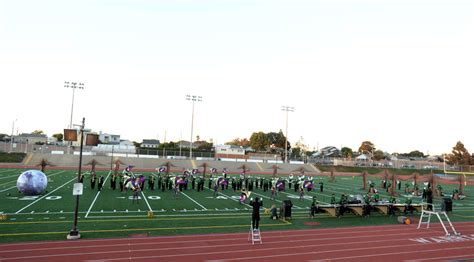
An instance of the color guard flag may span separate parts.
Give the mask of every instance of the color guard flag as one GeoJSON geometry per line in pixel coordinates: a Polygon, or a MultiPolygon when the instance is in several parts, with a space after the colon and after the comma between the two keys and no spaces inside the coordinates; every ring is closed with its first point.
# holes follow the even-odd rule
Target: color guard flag
{"type": "Polygon", "coordinates": [[[278,191],[284,191],[285,189],[285,185],[284,181],[280,180],[278,182],[277,180],[276,187],[278,191]]]}
{"type": "Polygon", "coordinates": [[[218,185],[227,185],[228,183],[228,181],[223,177],[219,177],[217,181],[218,185]]]}
{"type": "Polygon", "coordinates": [[[131,172],[131,171],[134,166],[130,165],[126,167],[125,170],[127,172],[131,172]]]}
{"type": "Polygon", "coordinates": [[[304,185],[303,183],[305,189],[307,189],[309,191],[313,189],[314,187],[314,185],[312,181],[309,181],[308,180],[304,181],[304,185]]]}

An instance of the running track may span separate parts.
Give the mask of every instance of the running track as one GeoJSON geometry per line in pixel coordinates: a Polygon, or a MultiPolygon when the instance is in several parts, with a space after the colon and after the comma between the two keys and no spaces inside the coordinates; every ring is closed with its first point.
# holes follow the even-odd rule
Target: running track
{"type": "Polygon", "coordinates": [[[354,227],[284,231],[276,231],[262,232],[263,244],[250,244],[247,233],[227,234],[191,235],[164,237],[150,237],[111,239],[105,239],[7,244],[0,245],[0,261],[64,261],[68,262],[77,261],[184,261],[188,262],[199,261],[362,261],[450,261],[455,260],[474,261],[474,222],[459,222],[455,224],[457,231],[462,233],[461,237],[444,240],[444,232],[439,224],[432,224],[430,228],[417,230],[415,225],[401,225],[354,227]]]}

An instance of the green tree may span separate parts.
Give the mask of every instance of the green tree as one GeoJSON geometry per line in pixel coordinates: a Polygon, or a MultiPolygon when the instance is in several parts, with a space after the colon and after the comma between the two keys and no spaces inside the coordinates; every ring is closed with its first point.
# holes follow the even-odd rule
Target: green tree
{"type": "Polygon", "coordinates": [[[201,141],[203,142],[198,145],[198,150],[207,151],[213,151],[213,143],[212,143],[205,141],[201,141]]]}
{"type": "Polygon", "coordinates": [[[369,141],[363,141],[361,145],[358,150],[358,152],[363,153],[368,153],[372,155],[374,153],[375,149],[375,147],[373,143],[369,141]]]}
{"type": "Polygon", "coordinates": [[[341,150],[341,154],[343,158],[350,159],[352,158],[353,154],[353,150],[351,148],[347,147],[343,147],[341,150]]]}
{"type": "Polygon", "coordinates": [[[303,157],[304,155],[304,151],[299,147],[294,147],[291,151],[290,157],[292,158],[303,157]]]}
{"type": "Polygon", "coordinates": [[[250,145],[254,150],[259,151],[265,151],[268,145],[269,146],[270,144],[267,135],[263,132],[259,131],[261,132],[255,132],[251,135],[250,140],[250,145]]]}
{"type": "Polygon", "coordinates": [[[270,145],[272,145],[276,148],[280,148],[284,149],[285,143],[285,137],[282,131],[280,130],[278,133],[274,132],[270,132],[266,134],[270,145]]]}
{"type": "Polygon", "coordinates": [[[460,141],[459,140],[453,149],[452,148],[452,153],[447,155],[446,158],[446,162],[451,165],[467,165],[474,164],[471,154],[468,151],[464,146],[464,144],[460,141]]]}
{"type": "Polygon", "coordinates": [[[424,157],[424,153],[420,151],[416,150],[414,151],[412,151],[406,156],[411,157],[415,157],[422,158],[424,157]]]}
{"type": "Polygon", "coordinates": [[[56,133],[58,134],[53,134],[52,137],[56,138],[58,142],[62,142],[63,141],[63,137],[64,138],[62,133],[56,133]]]}
{"type": "MultiPolygon", "coordinates": [[[[159,147],[158,145],[158,149],[172,149],[179,148],[179,143],[176,143],[172,141],[164,143],[163,143],[160,143],[159,147]]],[[[195,141],[194,143],[196,143],[195,141]]]]}
{"type": "Polygon", "coordinates": [[[43,130],[36,130],[32,132],[32,134],[41,135],[39,134],[44,134],[43,130]]]}
{"type": "Polygon", "coordinates": [[[231,141],[224,143],[227,145],[231,145],[245,147],[243,148],[250,146],[250,142],[247,138],[239,139],[241,138],[236,138],[231,141]]]}
{"type": "Polygon", "coordinates": [[[377,161],[379,161],[383,159],[384,159],[385,156],[384,155],[383,151],[379,150],[376,150],[373,155],[373,159],[377,161]]]}

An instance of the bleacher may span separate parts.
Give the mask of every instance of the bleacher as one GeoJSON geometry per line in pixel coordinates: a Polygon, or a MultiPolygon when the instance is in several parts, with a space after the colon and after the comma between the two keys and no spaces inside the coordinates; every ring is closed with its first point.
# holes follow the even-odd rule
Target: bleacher
{"type": "MultiPolygon", "coordinates": [[[[242,173],[244,165],[247,173],[254,174],[262,174],[269,175],[273,174],[273,166],[278,165],[277,174],[287,175],[291,173],[300,174],[299,170],[305,170],[305,175],[316,175],[321,172],[314,166],[309,164],[271,163],[248,162],[234,161],[196,160],[169,159],[157,158],[149,158],[145,156],[135,155],[114,157],[108,156],[101,156],[83,155],[82,163],[83,168],[87,169],[87,163],[94,159],[100,163],[96,168],[98,170],[110,170],[113,161],[119,160],[126,165],[133,165],[137,171],[153,171],[160,166],[164,166],[170,162],[172,172],[181,172],[187,169],[198,169],[202,172],[204,164],[207,166],[207,174],[211,168],[216,168],[220,173],[225,167],[228,173],[242,173]]],[[[59,154],[28,153],[21,165],[27,168],[33,168],[38,165],[44,159],[52,164],[48,169],[75,169],[79,164],[79,155],[59,154]]]]}

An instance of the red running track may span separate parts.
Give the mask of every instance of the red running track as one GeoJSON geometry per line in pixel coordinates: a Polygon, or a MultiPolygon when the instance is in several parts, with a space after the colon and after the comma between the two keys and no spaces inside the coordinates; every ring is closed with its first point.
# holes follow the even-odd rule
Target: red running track
{"type": "Polygon", "coordinates": [[[124,261],[128,260],[139,261],[251,261],[377,261],[450,261],[455,260],[474,261],[474,222],[460,222],[455,224],[457,231],[463,234],[458,237],[445,237],[440,224],[432,224],[430,229],[416,229],[416,225],[396,225],[303,230],[262,232],[263,244],[252,245],[248,240],[248,233],[230,234],[189,235],[166,237],[154,237],[65,241],[6,244],[0,245],[0,261],[32,261],[36,262],[47,261],[124,261]]]}

